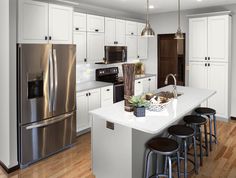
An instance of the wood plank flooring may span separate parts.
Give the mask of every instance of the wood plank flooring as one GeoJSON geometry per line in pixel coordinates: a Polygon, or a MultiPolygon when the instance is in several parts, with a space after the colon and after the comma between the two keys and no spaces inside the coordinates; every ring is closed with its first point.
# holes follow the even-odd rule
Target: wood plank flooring
{"type": "MultiPolygon", "coordinates": [[[[9,175],[4,172],[2,168],[0,168],[0,178],[96,178],[92,175],[91,168],[91,149],[90,134],[86,134],[79,137],[75,146],[61,153],[55,155],[51,157],[37,163],[25,169],[17,171],[9,175]]],[[[225,122],[219,121],[217,123],[219,138],[219,144],[213,146],[213,150],[208,157],[204,157],[204,163],[203,167],[201,167],[198,175],[192,175],[191,178],[236,178],[236,121],[225,122]]]]}

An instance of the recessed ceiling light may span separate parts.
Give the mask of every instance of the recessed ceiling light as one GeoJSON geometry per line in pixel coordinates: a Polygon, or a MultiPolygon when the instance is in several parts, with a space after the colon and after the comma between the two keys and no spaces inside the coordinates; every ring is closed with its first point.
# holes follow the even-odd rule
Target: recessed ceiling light
{"type": "Polygon", "coordinates": [[[154,5],[149,5],[149,9],[154,9],[154,5]]]}
{"type": "Polygon", "coordinates": [[[198,2],[202,2],[202,0],[197,0],[198,2]]]}

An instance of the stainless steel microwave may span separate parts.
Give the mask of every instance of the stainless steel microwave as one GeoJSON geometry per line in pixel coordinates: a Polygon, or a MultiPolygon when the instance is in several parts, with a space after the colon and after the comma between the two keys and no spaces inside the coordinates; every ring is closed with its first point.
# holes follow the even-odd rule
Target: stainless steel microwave
{"type": "Polygon", "coordinates": [[[108,64],[115,63],[126,62],[127,60],[127,46],[105,46],[105,62],[108,64]]]}

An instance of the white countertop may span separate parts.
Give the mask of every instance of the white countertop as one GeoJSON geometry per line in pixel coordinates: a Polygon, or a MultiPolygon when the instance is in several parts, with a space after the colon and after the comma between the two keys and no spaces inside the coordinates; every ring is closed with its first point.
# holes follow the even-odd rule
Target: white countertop
{"type": "Polygon", "coordinates": [[[76,83],[76,91],[79,92],[80,92],[93,89],[100,88],[108,86],[112,86],[114,84],[110,83],[97,81],[90,81],[88,82],[80,83],[76,83]]]}
{"type": "MultiPolygon", "coordinates": [[[[183,95],[179,96],[177,100],[173,100],[167,105],[166,109],[161,112],[154,112],[146,111],[146,117],[140,118],[134,116],[132,112],[128,112],[124,111],[124,101],[117,103],[107,107],[105,107],[91,111],[90,114],[91,114],[107,121],[115,123],[135,129],[141,131],[152,134],[156,134],[160,132],[182,118],[183,116],[187,114],[206,100],[216,93],[215,91],[204,89],[198,89],[194,88],[177,86],[178,93],[183,93],[183,95]]],[[[171,85],[157,90],[157,92],[164,91],[172,91],[173,87],[171,85]]]]}

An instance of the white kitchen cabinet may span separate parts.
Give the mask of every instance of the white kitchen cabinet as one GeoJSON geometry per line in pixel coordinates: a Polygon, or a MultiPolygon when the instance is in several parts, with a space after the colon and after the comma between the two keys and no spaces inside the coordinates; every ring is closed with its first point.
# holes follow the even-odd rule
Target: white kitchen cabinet
{"type": "Polygon", "coordinates": [[[146,25],[145,23],[139,23],[137,24],[138,26],[138,36],[141,36],[141,34],[146,25]]]}
{"type": "Polygon", "coordinates": [[[29,0],[20,0],[19,3],[18,14],[19,18],[18,25],[18,43],[45,43],[62,44],[60,43],[67,44],[72,44],[72,30],[73,8],[56,5],[40,2],[29,0]]]}
{"type": "Polygon", "coordinates": [[[143,93],[145,93],[153,91],[157,89],[156,82],[156,77],[154,76],[152,77],[144,78],[143,81],[143,93]]]}
{"type": "Polygon", "coordinates": [[[101,88],[101,107],[108,106],[113,104],[113,86],[109,86],[101,88]]]}
{"type": "Polygon", "coordinates": [[[77,64],[82,62],[86,62],[87,60],[87,36],[86,32],[74,32],[74,35],[73,42],[76,46],[76,60],[77,64]]]}
{"type": "Polygon", "coordinates": [[[124,46],[125,44],[125,22],[126,21],[117,19],[111,18],[105,18],[105,44],[108,46],[124,46]]]}
{"type": "Polygon", "coordinates": [[[87,35],[87,61],[90,63],[98,62],[103,60],[104,56],[104,33],[96,33],[88,32],[87,35]]]}
{"type": "Polygon", "coordinates": [[[204,61],[207,56],[207,17],[203,17],[199,18],[194,18],[189,20],[189,60],[192,61],[204,61]]]}
{"type": "Polygon", "coordinates": [[[75,31],[79,31],[86,32],[87,24],[87,15],[83,13],[74,12],[73,17],[73,30],[75,31]]]}
{"type": "Polygon", "coordinates": [[[18,7],[18,43],[47,43],[48,41],[48,4],[46,3],[29,0],[19,0],[18,7]]]}
{"type": "Polygon", "coordinates": [[[137,29],[138,31],[137,22],[130,21],[126,21],[126,35],[137,35],[137,29]]]}
{"type": "Polygon", "coordinates": [[[100,87],[99,89],[95,89],[81,92],[77,93],[77,131],[78,132],[85,130],[91,127],[90,119],[89,115],[89,111],[99,108],[100,108],[101,105],[100,100],[100,87]]]}
{"type": "Polygon", "coordinates": [[[100,16],[92,15],[87,15],[87,31],[90,32],[99,32],[104,33],[104,17],[100,16]]]}
{"type": "Polygon", "coordinates": [[[147,59],[148,57],[148,38],[143,37],[141,36],[136,37],[138,38],[137,45],[138,49],[137,53],[138,51],[138,56],[137,54],[138,59],[147,59]]]}
{"type": "Polygon", "coordinates": [[[127,57],[129,61],[134,60],[138,58],[137,55],[137,36],[129,35],[127,35],[126,37],[127,53],[127,57]]]}
{"type": "Polygon", "coordinates": [[[208,65],[207,63],[199,62],[190,62],[189,65],[189,84],[190,86],[195,88],[199,88],[203,89],[208,88],[208,75],[207,70],[208,68],[204,65],[208,65]]]}
{"type": "Polygon", "coordinates": [[[72,31],[73,13],[73,9],[70,7],[61,6],[52,4],[49,4],[49,37],[50,43],[57,44],[72,44],[72,31]]]}
{"type": "Polygon", "coordinates": [[[144,89],[143,84],[143,79],[137,79],[139,80],[135,80],[134,94],[135,96],[142,95],[144,91],[143,87],[144,89]]]}

